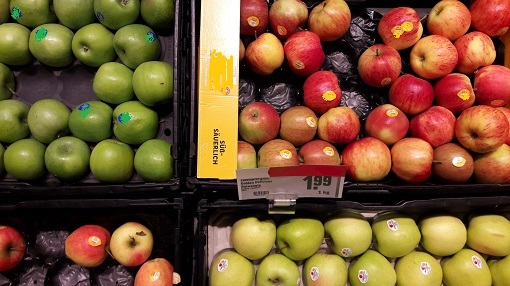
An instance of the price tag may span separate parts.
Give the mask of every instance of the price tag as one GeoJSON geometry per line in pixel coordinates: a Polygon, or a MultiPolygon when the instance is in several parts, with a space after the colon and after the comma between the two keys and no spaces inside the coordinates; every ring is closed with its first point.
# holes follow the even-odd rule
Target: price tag
{"type": "Polygon", "coordinates": [[[330,198],[341,198],[345,179],[346,166],[342,165],[335,166],[323,165],[300,165],[289,167],[279,167],[248,169],[240,169],[236,171],[237,175],[237,182],[239,199],[242,200],[265,198],[268,194],[283,193],[293,193],[301,197],[330,198]]]}

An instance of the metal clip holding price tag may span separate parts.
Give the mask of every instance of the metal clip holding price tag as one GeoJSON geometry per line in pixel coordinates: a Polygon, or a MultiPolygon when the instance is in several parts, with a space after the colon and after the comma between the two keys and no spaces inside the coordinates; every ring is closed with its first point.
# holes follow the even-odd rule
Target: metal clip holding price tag
{"type": "Polygon", "coordinates": [[[265,198],[269,195],[279,193],[292,193],[300,197],[329,198],[341,198],[345,179],[346,166],[342,165],[335,166],[321,165],[298,165],[300,166],[260,168],[252,169],[241,169],[237,170],[237,177],[238,195],[240,200],[256,199],[265,198]]]}

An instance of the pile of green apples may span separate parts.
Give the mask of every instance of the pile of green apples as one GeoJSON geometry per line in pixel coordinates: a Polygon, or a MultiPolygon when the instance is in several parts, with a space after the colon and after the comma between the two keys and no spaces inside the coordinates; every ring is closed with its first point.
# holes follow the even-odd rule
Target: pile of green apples
{"type": "Polygon", "coordinates": [[[312,216],[295,215],[282,217],[252,214],[231,218],[232,225],[224,226],[209,225],[208,241],[216,244],[209,247],[209,285],[263,286],[268,285],[373,285],[380,286],[409,285],[416,286],[451,285],[468,286],[510,285],[510,222],[504,213],[473,211],[463,213],[431,212],[418,214],[399,211],[383,211],[374,213],[351,210],[341,210],[322,219],[312,216]]]}
{"type": "MultiPolygon", "coordinates": [[[[91,173],[96,180],[102,183],[121,183],[129,181],[136,174],[147,182],[168,182],[173,176],[173,160],[170,143],[158,137],[160,120],[158,110],[168,109],[173,99],[173,66],[163,60],[162,45],[159,34],[172,34],[175,11],[174,1],[158,0],[129,0],[119,1],[97,0],[44,0],[40,1],[0,0],[0,176],[7,175],[19,181],[37,182],[51,175],[63,182],[78,182],[91,173]],[[78,65],[85,66],[95,74],[92,81],[78,84],[90,85],[96,100],[84,100],[76,106],[59,100],[59,94],[55,94],[50,98],[39,98],[33,103],[17,95],[17,74],[36,65],[41,65],[57,75],[67,68],[78,65]]],[[[43,89],[48,84],[41,80],[38,84],[43,89]]],[[[84,95],[76,94],[78,98],[84,95]]]]}

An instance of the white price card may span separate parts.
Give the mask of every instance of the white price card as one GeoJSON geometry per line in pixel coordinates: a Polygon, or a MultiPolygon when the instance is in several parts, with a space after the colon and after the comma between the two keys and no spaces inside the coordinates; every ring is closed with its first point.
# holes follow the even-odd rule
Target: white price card
{"type": "Polygon", "coordinates": [[[327,198],[341,198],[344,184],[346,169],[346,165],[329,166],[331,165],[298,165],[300,166],[282,167],[272,167],[249,169],[240,169],[236,170],[237,176],[238,195],[240,200],[256,199],[265,198],[268,194],[283,193],[292,193],[302,197],[327,198]]]}

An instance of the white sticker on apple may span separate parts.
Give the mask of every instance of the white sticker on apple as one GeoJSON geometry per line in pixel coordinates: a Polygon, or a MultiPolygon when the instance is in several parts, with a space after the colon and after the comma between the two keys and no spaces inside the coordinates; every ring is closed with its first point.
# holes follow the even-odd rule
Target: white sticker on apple
{"type": "Polygon", "coordinates": [[[312,281],[317,281],[319,277],[319,269],[316,267],[312,267],[310,273],[310,277],[312,281]]]}
{"type": "Polygon", "coordinates": [[[431,271],[431,267],[429,263],[427,262],[421,262],[420,267],[420,271],[425,275],[429,275],[431,271]]]}
{"type": "Polygon", "coordinates": [[[387,224],[388,228],[392,230],[393,231],[397,231],[399,229],[399,225],[398,225],[397,221],[393,220],[395,219],[389,219],[391,220],[387,220],[387,224]]]}
{"type": "Polygon", "coordinates": [[[477,256],[473,256],[471,257],[473,265],[478,268],[481,269],[483,265],[482,266],[482,262],[481,259],[477,256]]]}
{"type": "Polygon", "coordinates": [[[226,270],[228,266],[228,260],[226,259],[221,259],[219,262],[217,267],[219,272],[222,272],[226,270]]]}
{"type": "Polygon", "coordinates": [[[362,269],[358,271],[358,277],[359,281],[363,284],[367,283],[369,278],[368,271],[367,271],[363,269],[362,269]]]}

